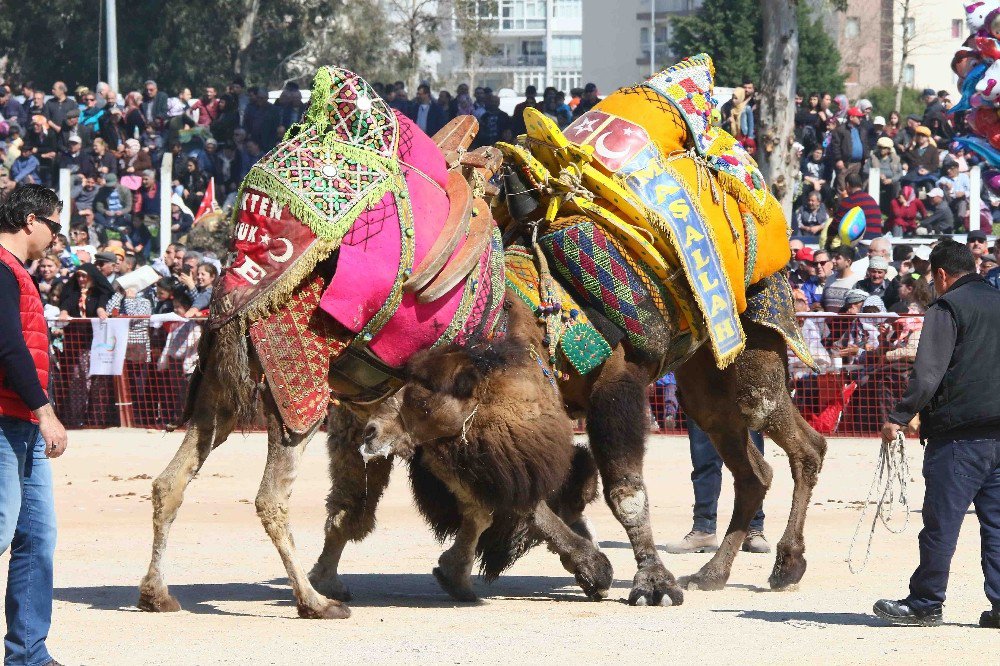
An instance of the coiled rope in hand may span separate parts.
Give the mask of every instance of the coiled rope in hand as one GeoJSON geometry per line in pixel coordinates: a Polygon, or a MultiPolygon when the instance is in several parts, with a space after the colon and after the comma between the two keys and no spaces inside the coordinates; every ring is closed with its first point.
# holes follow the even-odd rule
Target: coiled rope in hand
{"type": "Polygon", "coordinates": [[[876,525],[881,522],[890,533],[899,534],[906,530],[910,516],[910,510],[907,494],[907,484],[909,477],[909,470],[905,452],[903,432],[899,431],[892,442],[881,444],[878,468],[874,476],[852,539],[847,560],[851,573],[858,574],[866,568],[869,558],[876,525]],[[855,567],[853,554],[860,530],[865,520],[868,508],[872,504],[876,505],[875,513],[873,517],[864,558],[859,568],[855,567]],[[902,527],[896,529],[892,516],[897,503],[904,508],[904,521],[902,527]],[[877,502],[872,501],[874,497],[879,497],[877,502]]]}

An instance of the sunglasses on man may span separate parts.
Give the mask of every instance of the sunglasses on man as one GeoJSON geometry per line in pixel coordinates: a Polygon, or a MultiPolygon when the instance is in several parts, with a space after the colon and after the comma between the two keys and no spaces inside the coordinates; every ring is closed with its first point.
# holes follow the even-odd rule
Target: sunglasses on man
{"type": "Polygon", "coordinates": [[[54,236],[56,236],[61,233],[62,227],[61,223],[38,214],[33,214],[36,220],[40,221],[47,226],[54,236]]]}

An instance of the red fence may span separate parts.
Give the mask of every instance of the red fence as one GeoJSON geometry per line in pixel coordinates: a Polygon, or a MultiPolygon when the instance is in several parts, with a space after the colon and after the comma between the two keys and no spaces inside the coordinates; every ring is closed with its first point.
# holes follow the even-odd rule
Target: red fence
{"type": "MultiPolygon", "coordinates": [[[[106,340],[94,344],[95,329],[88,318],[50,323],[52,368],[49,391],[61,420],[70,428],[136,427],[160,429],[179,422],[190,378],[195,368],[202,323],[136,317],[128,319],[128,340],[123,354],[120,341],[106,340]],[[98,363],[93,354],[104,355],[100,360],[106,366],[115,348],[119,357],[120,375],[90,375],[91,366],[98,363]]],[[[822,372],[816,373],[789,354],[789,389],[795,404],[814,428],[827,435],[866,436],[878,433],[886,415],[903,394],[915,354],[922,318],[916,316],[806,314],[801,316],[804,337],[822,372]]],[[[685,433],[685,417],[677,401],[677,387],[670,375],[650,386],[650,421],[652,430],[665,433],[685,433]]]]}

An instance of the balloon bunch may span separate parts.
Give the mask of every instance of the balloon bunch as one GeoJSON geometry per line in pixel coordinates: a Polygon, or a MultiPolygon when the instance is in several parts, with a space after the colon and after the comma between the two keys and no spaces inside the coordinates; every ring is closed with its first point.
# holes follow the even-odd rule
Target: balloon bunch
{"type": "Polygon", "coordinates": [[[994,192],[1000,193],[1000,0],[972,0],[964,3],[967,22],[971,35],[956,53],[952,61],[952,68],[959,78],[962,100],[950,110],[954,112],[966,112],[966,123],[973,134],[957,138],[957,143],[981,156],[992,169],[984,174],[984,179],[994,192]]]}

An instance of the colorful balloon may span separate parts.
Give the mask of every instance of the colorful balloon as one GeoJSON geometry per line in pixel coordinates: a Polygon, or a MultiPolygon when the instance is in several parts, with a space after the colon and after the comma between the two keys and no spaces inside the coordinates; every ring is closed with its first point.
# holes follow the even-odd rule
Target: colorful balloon
{"type": "Polygon", "coordinates": [[[866,218],[863,209],[859,206],[850,209],[841,220],[839,228],[839,237],[842,243],[846,245],[851,245],[863,236],[866,228],[866,218]]]}

